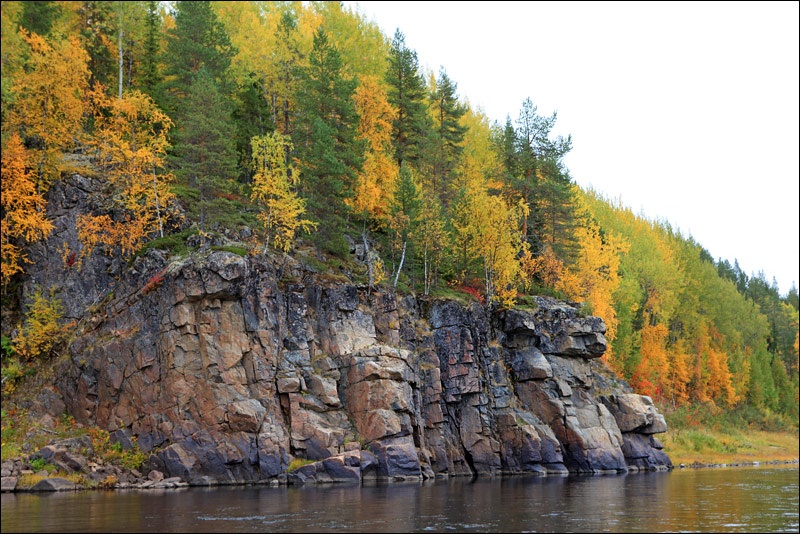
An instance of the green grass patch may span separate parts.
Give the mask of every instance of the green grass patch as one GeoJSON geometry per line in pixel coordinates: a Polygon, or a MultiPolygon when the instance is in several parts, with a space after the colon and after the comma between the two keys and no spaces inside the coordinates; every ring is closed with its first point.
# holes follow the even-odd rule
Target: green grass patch
{"type": "Polygon", "coordinates": [[[797,427],[787,420],[776,424],[774,414],[765,414],[747,407],[727,411],[711,405],[689,405],[674,409],[668,407],[662,410],[669,428],[666,433],[657,435],[664,445],[664,451],[675,464],[709,464],[781,461],[789,461],[800,457],[800,441],[797,427]]]}
{"type": "Polygon", "coordinates": [[[143,256],[151,249],[164,250],[171,256],[187,256],[192,252],[193,248],[188,246],[186,242],[190,236],[198,234],[198,228],[192,227],[175,233],[170,234],[152,240],[147,243],[130,258],[131,264],[138,256],[143,256]]]}
{"type": "Polygon", "coordinates": [[[208,227],[213,227],[215,223],[224,228],[234,229],[246,226],[251,228],[259,226],[259,223],[254,212],[249,204],[238,200],[231,200],[223,196],[214,198],[208,205],[207,208],[208,227]]]}
{"type": "Polygon", "coordinates": [[[478,300],[473,295],[442,285],[441,286],[431,289],[428,296],[435,298],[448,299],[453,300],[465,305],[478,300]]]}
{"type": "Polygon", "coordinates": [[[220,251],[225,251],[233,253],[243,257],[246,257],[248,254],[248,249],[242,246],[228,245],[226,246],[213,246],[211,250],[220,251]]]}
{"type": "Polygon", "coordinates": [[[314,460],[310,460],[301,458],[294,458],[290,463],[287,469],[287,472],[291,472],[300,468],[304,466],[315,462],[314,460]]]}

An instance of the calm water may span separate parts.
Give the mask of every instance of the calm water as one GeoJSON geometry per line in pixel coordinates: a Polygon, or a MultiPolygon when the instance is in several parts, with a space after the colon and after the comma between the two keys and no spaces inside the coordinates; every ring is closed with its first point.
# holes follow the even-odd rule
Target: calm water
{"type": "Polygon", "coordinates": [[[475,532],[799,532],[798,509],[800,502],[797,465],[782,467],[748,467],[675,470],[669,473],[645,473],[606,476],[444,480],[419,484],[398,484],[367,487],[349,486],[263,488],[259,487],[108,492],[97,491],[51,494],[2,494],[2,532],[413,532],[428,531],[475,532]]]}

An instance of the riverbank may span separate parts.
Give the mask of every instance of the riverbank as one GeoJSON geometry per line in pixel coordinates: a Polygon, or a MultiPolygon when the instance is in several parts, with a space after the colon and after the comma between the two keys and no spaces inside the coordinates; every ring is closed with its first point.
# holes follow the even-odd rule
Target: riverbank
{"type": "MultiPolygon", "coordinates": [[[[133,443],[115,442],[107,432],[83,427],[67,416],[57,419],[31,412],[11,402],[4,402],[2,422],[2,463],[3,491],[56,491],[90,489],[162,489],[188,486],[181,479],[165,477],[162,472],[143,470],[145,457],[133,443]]],[[[739,466],[797,464],[800,457],[800,441],[797,433],[741,429],[679,428],[670,429],[660,437],[666,453],[676,468],[734,467],[739,466]]]]}
{"type": "Polygon", "coordinates": [[[675,467],[683,466],[690,467],[727,466],[798,463],[800,456],[800,440],[797,433],[783,432],[771,432],[747,429],[743,430],[671,429],[660,438],[664,446],[664,451],[671,459],[675,467]]]}
{"type": "MultiPolygon", "coordinates": [[[[189,487],[188,483],[177,477],[165,478],[163,473],[154,470],[144,473],[137,469],[97,457],[88,459],[75,451],[79,447],[85,451],[92,441],[85,438],[70,438],[51,443],[33,455],[2,460],[2,492],[45,492],[102,489],[106,490],[155,489],[172,489],[189,487]]],[[[758,432],[750,434],[755,442],[749,444],[749,452],[738,450],[729,454],[722,454],[711,451],[685,451],[685,440],[673,436],[670,440],[678,453],[671,457],[674,468],[679,469],[760,466],[799,465],[798,444],[790,434],[758,432]]],[[[279,486],[288,483],[285,478],[281,481],[272,480],[269,485],[279,486]]],[[[713,443],[716,437],[707,434],[707,443],[713,443]]]]}

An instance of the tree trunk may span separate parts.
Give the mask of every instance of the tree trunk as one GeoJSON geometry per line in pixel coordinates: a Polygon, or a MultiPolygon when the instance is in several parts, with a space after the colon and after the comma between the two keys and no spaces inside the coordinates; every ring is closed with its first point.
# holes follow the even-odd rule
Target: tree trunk
{"type": "Polygon", "coordinates": [[[403,267],[406,251],[407,241],[403,241],[403,247],[399,264],[395,277],[393,285],[396,289],[400,273],[403,267]]]}
{"type": "Polygon", "coordinates": [[[119,98],[122,99],[123,85],[124,60],[123,53],[123,48],[122,44],[123,40],[122,17],[120,14],[120,27],[118,37],[118,45],[119,67],[118,94],[119,98]]]}

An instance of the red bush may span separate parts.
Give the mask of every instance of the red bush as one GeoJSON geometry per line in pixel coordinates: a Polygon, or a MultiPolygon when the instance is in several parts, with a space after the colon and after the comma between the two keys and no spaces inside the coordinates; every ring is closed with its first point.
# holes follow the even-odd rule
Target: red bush
{"type": "Polygon", "coordinates": [[[166,268],[153,275],[143,287],[142,290],[142,294],[145,295],[157,288],[161,283],[165,280],[166,268]]]}
{"type": "Polygon", "coordinates": [[[461,286],[457,289],[464,293],[471,295],[477,299],[482,305],[485,303],[485,299],[479,290],[473,287],[469,286],[461,286]]]}

